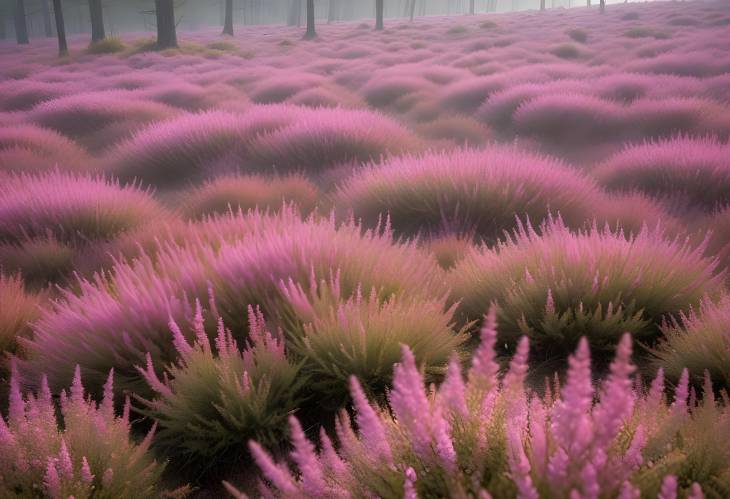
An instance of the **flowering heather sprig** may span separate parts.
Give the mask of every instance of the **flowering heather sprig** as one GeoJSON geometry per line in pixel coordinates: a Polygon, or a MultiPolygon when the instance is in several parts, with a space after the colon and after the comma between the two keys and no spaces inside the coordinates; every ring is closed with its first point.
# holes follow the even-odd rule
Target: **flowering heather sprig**
{"type": "Polygon", "coordinates": [[[267,328],[261,312],[249,307],[249,338],[244,349],[240,350],[230,331],[225,328],[222,320],[218,321],[217,334],[212,346],[205,329],[202,309],[198,303],[193,321],[194,342],[190,344],[174,321],[170,321],[174,345],[179,355],[178,361],[166,369],[163,382],[159,379],[149,353],[145,368],[138,367],[139,372],[155,393],[155,398],[149,400],[141,399],[145,407],[143,412],[157,420],[160,429],[154,442],[171,455],[199,465],[199,469],[207,470],[222,464],[222,459],[245,448],[248,439],[255,438],[269,446],[277,444],[285,428],[288,415],[296,409],[301,400],[301,389],[306,379],[300,372],[299,366],[287,360],[282,334],[273,335],[267,328]]]}
{"type": "MultiPolygon", "coordinates": [[[[689,497],[702,497],[702,487],[717,491],[727,480],[728,463],[713,462],[707,473],[693,468],[693,463],[708,462],[703,457],[684,453],[706,442],[695,433],[710,422],[729,432],[727,408],[711,402],[674,417],[664,403],[649,408],[650,397],[634,389],[630,335],[623,336],[609,376],[598,391],[593,388],[588,343],[583,339],[571,361],[566,383],[555,401],[540,398],[524,386],[528,345],[525,337],[501,383],[496,371],[494,344],[494,319],[491,315],[483,332],[483,341],[469,377],[455,382],[456,370],[450,369],[446,382],[437,390],[427,388],[409,349],[404,346],[402,362],[395,366],[394,387],[389,398],[390,411],[368,405],[357,382],[352,381],[353,408],[358,429],[355,433],[345,411],[335,423],[341,448],[335,452],[323,432],[321,451],[317,454],[312,443],[304,441],[296,423],[293,427],[294,460],[299,473],[277,463],[254,443],[249,444],[266,480],[263,496],[288,497],[322,497],[305,488],[316,482],[318,494],[327,489],[333,497],[371,496],[384,497],[516,497],[532,498],[619,497],[623,498],[658,497],[687,492],[689,497]],[[658,455],[644,456],[645,450],[662,449],[658,455]],[[461,402],[454,404],[455,399],[466,400],[466,414],[461,402]],[[493,377],[485,384],[485,376],[493,377]]],[[[711,447],[716,453],[722,443],[711,447]]],[[[706,426],[703,433],[714,431],[706,426]]]]}
{"type": "Polygon", "coordinates": [[[595,175],[603,185],[614,190],[638,190],[672,203],[677,210],[698,209],[709,211],[730,202],[730,146],[712,138],[701,138],[679,137],[673,139],[647,143],[628,147],[608,160],[595,171],[595,175]]]}
{"type": "Polygon", "coordinates": [[[198,219],[214,214],[224,214],[231,211],[236,212],[240,209],[243,213],[253,209],[259,209],[263,211],[281,209],[284,204],[294,203],[304,215],[310,214],[319,201],[320,193],[318,187],[301,175],[292,175],[284,177],[267,178],[260,176],[226,176],[216,178],[193,190],[184,192],[180,194],[182,209],[185,216],[192,219],[198,219]]]}
{"type": "Polygon", "coordinates": [[[134,184],[122,185],[117,181],[97,176],[65,173],[57,169],[51,172],[40,174],[16,174],[0,183],[0,242],[19,242],[24,239],[52,235],[61,242],[84,244],[98,240],[108,240],[126,231],[140,226],[152,220],[160,220],[165,214],[155,201],[149,191],[143,190],[134,184]]]}
{"type": "Polygon", "coordinates": [[[159,483],[164,466],[156,463],[148,451],[154,434],[154,427],[140,445],[134,442],[130,434],[129,403],[127,398],[123,415],[119,417],[114,415],[113,384],[113,373],[110,373],[104,388],[104,398],[99,406],[86,396],[77,366],[70,392],[61,392],[61,419],[57,420],[56,411],[50,390],[44,376],[37,395],[22,396],[17,372],[13,372],[10,384],[10,399],[7,420],[0,415],[0,442],[3,450],[0,456],[0,495],[7,497],[89,498],[94,497],[155,497],[162,492],[159,483]]]}
{"type": "Polygon", "coordinates": [[[447,307],[444,300],[414,296],[379,296],[376,287],[365,293],[359,287],[353,296],[344,295],[338,274],[318,282],[313,274],[308,286],[293,282],[280,283],[286,306],[291,308],[292,323],[284,328],[289,338],[290,350],[304,361],[303,371],[310,375],[309,387],[318,395],[318,401],[331,400],[340,405],[347,396],[348,380],[352,375],[356,376],[369,394],[383,393],[390,384],[393,364],[399,360],[402,345],[408,345],[429,376],[442,374],[452,352],[458,350],[467,337],[463,334],[455,332],[452,327],[453,307],[447,307]]]}
{"type": "Polygon", "coordinates": [[[704,247],[666,238],[660,229],[644,229],[636,235],[628,236],[619,230],[593,228],[572,232],[559,218],[543,224],[538,233],[529,223],[520,226],[516,232],[493,248],[473,249],[449,274],[453,300],[458,303],[462,320],[479,318],[489,303],[497,302],[500,321],[500,341],[512,346],[520,335],[528,335],[539,357],[549,361],[558,359],[572,350],[581,336],[585,335],[599,358],[614,348],[622,334],[627,331],[643,342],[654,342],[660,334],[659,327],[667,314],[678,314],[698,305],[704,296],[720,294],[725,272],[718,272],[716,260],[703,256],[704,247]]]}
{"type": "Polygon", "coordinates": [[[460,150],[453,152],[432,153],[422,156],[405,156],[393,158],[378,165],[372,165],[357,173],[340,187],[335,196],[335,204],[344,212],[351,210],[356,218],[373,225],[382,217],[388,215],[396,232],[408,234],[449,231],[456,232],[473,232],[477,235],[492,240],[515,227],[517,217],[527,217],[538,222],[546,218],[551,211],[560,213],[569,225],[579,227],[602,209],[603,194],[591,179],[556,160],[520,151],[510,147],[491,147],[484,150],[460,150]]]}

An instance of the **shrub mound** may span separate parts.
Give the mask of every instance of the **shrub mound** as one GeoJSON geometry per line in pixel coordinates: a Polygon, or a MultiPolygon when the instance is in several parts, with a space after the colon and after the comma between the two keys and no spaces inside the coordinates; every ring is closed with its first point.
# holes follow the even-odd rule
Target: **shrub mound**
{"type": "Polygon", "coordinates": [[[20,275],[12,276],[0,275],[0,352],[15,353],[20,338],[27,337],[31,334],[31,325],[40,313],[39,307],[44,298],[42,295],[32,294],[25,291],[23,280],[20,275]]]}
{"type": "Polygon", "coordinates": [[[730,146],[712,138],[701,138],[680,137],[672,139],[646,143],[628,147],[608,160],[594,171],[600,183],[613,190],[637,190],[666,201],[685,209],[698,208],[709,211],[730,202],[730,146]]]}
{"type": "Polygon", "coordinates": [[[498,237],[515,226],[517,217],[527,216],[538,223],[547,217],[551,210],[558,212],[572,225],[581,226],[595,211],[596,199],[602,199],[602,194],[591,179],[553,159],[519,151],[514,148],[494,146],[484,150],[460,150],[452,152],[432,153],[421,156],[403,156],[392,158],[379,165],[372,165],[356,173],[341,185],[335,196],[335,202],[342,211],[352,210],[356,218],[373,225],[388,215],[394,229],[400,233],[411,234],[422,232],[473,232],[490,240],[498,237]]]}
{"type": "Polygon", "coordinates": [[[185,216],[192,219],[198,219],[213,214],[222,214],[232,211],[246,211],[258,208],[262,210],[280,210],[284,204],[293,203],[298,207],[303,214],[308,214],[314,209],[320,197],[320,193],[316,185],[301,175],[291,175],[286,177],[270,178],[249,175],[241,176],[222,176],[208,182],[200,187],[181,194],[182,206],[182,211],[185,216]]]}
{"type": "Polygon", "coordinates": [[[703,256],[704,248],[665,238],[659,229],[644,229],[636,235],[628,237],[620,231],[595,228],[573,232],[559,220],[552,220],[542,225],[539,235],[530,225],[520,226],[516,232],[493,248],[475,249],[451,271],[449,283],[453,301],[459,301],[459,311],[463,320],[480,318],[489,303],[497,303],[500,320],[500,341],[512,349],[521,335],[529,336],[535,348],[535,360],[549,362],[562,358],[575,347],[579,337],[585,335],[599,357],[611,350],[624,332],[631,332],[641,343],[650,344],[660,336],[659,327],[668,314],[687,312],[707,295],[717,295],[723,287],[724,272],[717,272],[717,261],[703,256]]]}
{"type": "Polygon", "coordinates": [[[45,171],[52,170],[59,166],[76,171],[86,169],[91,161],[87,154],[76,143],[54,131],[28,125],[17,126],[0,128],[0,171],[11,172],[11,171],[24,172],[45,171]]]}

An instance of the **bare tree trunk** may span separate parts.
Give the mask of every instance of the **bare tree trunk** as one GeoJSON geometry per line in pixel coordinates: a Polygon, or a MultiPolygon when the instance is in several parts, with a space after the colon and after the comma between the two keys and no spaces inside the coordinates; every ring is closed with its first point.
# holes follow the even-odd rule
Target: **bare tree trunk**
{"type": "Polygon", "coordinates": [[[233,0],[225,0],[225,16],[223,34],[225,35],[234,36],[233,17],[233,0]]]}
{"type": "Polygon", "coordinates": [[[474,15],[475,13],[475,0],[470,0],[469,9],[469,13],[470,15],[474,15]]]}
{"type": "Polygon", "coordinates": [[[5,40],[7,36],[5,11],[1,9],[0,10],[0,40],[5,40]]]}
{"type": "Polygon", "coordinates": [[[102,0],[89,0],[90,17],[92,32],[92,43],[100,41],[106,38],[103,15],[102,0]]]}
{"type": "Polygon", "coordinates": [[[18,44],[29,44],[29,39],[28,34],[27,23],[24,0],[16,0],[16,9],[14,14],[16,38],[18,44]]]}
{"type": "Polygon", "coordinates": [[[62,7],[61,0],[53,0],[53,8],[58,41],[59,55],[62,57],[68,55],[68,48],[65,31],[65,25],[62,7]]]}
{"type": "Polygon", "coordinates": [[[600,12],[603,13],[605,12],[605,8],[606,2],[605,0],[600,0],[600,12]]]}
{"type": "Polygon", "coordinates": [[[316,37],[315,16],[315,9],[314,0],[307,0],[307,7],[306,11],[307,17],[307,28],[304,39],[311,39],[316,37]]]}
{"type": "Polygon", "coordinates": [[[376,0],[376,23],[375,30],[383,30],[384,26],[384,0],[376,0]]]}
{"type": "Polygon", "coordinates": [[[417,0],[411,0],[410,9],[410,15],[409,15],[411,23],[413,21],[415,17],[416,5],[417,0]]]}
{"type": "Polygon", "coordinates": [[[591,0],[587,0],[587,7],[591,7],[591,0]]]}
{"type": "Polygon", "coordinates": [[[44,31],[45,37],[53,37],[53,31],[51,17],[51,11],[49,3],[49,0],[41,0],[40,5],[41,12],[43,20],[44,31]]]}
{"type": "Polygon", "coordinates": [[[540,0],[540,11],[544,11],[546,6],[545,3],[546,3],[545,0],[540,0]]]}
{"type": "Polygon", "coordinates": [[[301,17],[301,8],[302,0],[291,0],[290,7],[288,15],[288,20],[287,24],[290,26],[299,26],[301,17]]]}
{"type": "Polygon", "coordinates": [[[328,9],[328,18],[327,22],[330,23],[333,21],[337,20],[337,11],[339,10],[339,6],[337,0],[329,0],[328,9]]]}
{"type": "Polygon", "coordinates": [[[174,9],[174,0],[155,0],[157,27],[157,48],[162,49],[173,48],[177,47],[176,24],[174,9]]]}

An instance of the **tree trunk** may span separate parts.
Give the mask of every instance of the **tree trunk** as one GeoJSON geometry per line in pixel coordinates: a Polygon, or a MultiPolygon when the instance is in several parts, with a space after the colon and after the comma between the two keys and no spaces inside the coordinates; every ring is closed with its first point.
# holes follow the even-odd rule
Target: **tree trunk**
{"type": "Polygon", "coordinates": [[[591,7],[591,0],[587,0],[587,7],[591,7]]]}
{"type": "Polygon", "coordinates": [[[100,41],[106,38],[103,16],[102,0],[89,0],[90,17],[92,32],[92,43],[100,41]]]}
{"type": "Polygon", "coordinates": [[[6,20],[5,13],[1,8],[0,10],[0,40],[5,40],[7,35],[6,26],[6,20]]]}
{"type": "Polygon", "coordinates": [[[384,0],[376,0],[376,23],[375,30],[383,30],[384,26],[384,0]]]}
{"type": "Polygon", "coordinates": [[[157,49],[177,48],[176,23],[174,9],[174,0],[155,0],[157,27],[157,49]]]}
{"type": "Polygon", "coordinates": [[[27,23],[24,0],[17,0],[14,18],[15,22],[16,39],[18,44],[29,44],[29,39],[28,34],[27,23]]]}
{"type": "Polygon", "coordinates": [[[225,0],[225,16],[223,34],[225,35],[234,36],[233,19],[233,0],[225,0]]]}
{"type": "Polygon", "coordinates": [[[62,7],[61,0],[53,0],[53,8],[58,41],[59,55],[62,57],[68,55],[68,49],[65,30],[65,25],[62,7]]]}
{"type": "Polygon", "coordinates": [[[337,13],[339,5],[337,4],[337,0],[329,0],[328,9],[328,17],[327,22],[330,23],[333,21],[337,20],[337,13]]]}
{"type": "Polygon", "coordinates": [[[314,0],[307,0],[307,7],[306,11],[307,17],[307,29],[305,35],[305,39],[311,39],[316,37],[315,16],[315,9],[314,0]]]}
{"type": "Polygon", "coordinates": [[[41,12],[43,20],[44,31],[45,37],[53,37],[53,32],[51,16],[51,11],[49,3],[49,0],[41,0],[40,5],[41,12]]]}
{"type": "Polygon", "coordinates": [[[474,15],[475,13],[475,0],[470,0],[469,9],[469,13],[470,15],[474,15]]]}
{"type": "Polygon", "coordinates": [[[287,24],[290,26],[300,26],[301,12],[301,8],[302,0],[291,0],[290,7],[288,15],[288,20],[287,24]]]}
{"type": "Polygon", "coordinates": [[[546,6],[545,4],[546,4],[545,0],[540,0],[540,11],[544,11],[546,6]]]}
{"type": "Polygon", "coordinates": [[[605,12],[605,6],[606,4],[605,0],[600,0],[600,12],[603,13],[605,12]]]}

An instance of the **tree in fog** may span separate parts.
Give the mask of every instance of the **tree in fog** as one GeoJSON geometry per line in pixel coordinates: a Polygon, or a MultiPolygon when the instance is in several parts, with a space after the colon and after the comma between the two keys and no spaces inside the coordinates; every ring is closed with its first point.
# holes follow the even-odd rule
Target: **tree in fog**
{"type": "Polygon", "coordinates": [[[302,0],[290,0],[287,22],[288,26],[301,26],[302,0]]]}
{"type": "Polygon", "coordinates": [[[233,17],[233,0],[225,0],[225,16],[223,32],[224,35],[234,36],[233,17]]]}
{"type": "Polygon", "coordinates": [[[474,15],[475,13],[475,0],[470,0],[469,9],[469,14],[474,15]]]}
{"type": "Polygon", "coordinates": [[[58,41],[59,55],[62,57],[68,55],[68,48],[65,31],[65,25],[61,0],[53,0],[53,6],[56,29],[58,41]]]}
{"type": "Polygon", "coordinates": [[[415,16],[416,6],[416,1],[418,0],[406,0],[406,15],[409,17],[411,22],[414,20],[415,16]]]}
{"type": "Polygon", "coordinates": [[[384,0],[376,0],[376,23],[375,30],[383,30],[384,26],[384,0]]]}
{"type": "Polygon", "coordinates": [[[106,38],[103,16],[102,0],[89,0],[89,5],[92,34],[92,43],[100,41],[106,38]]]}
{"type": "Polygon", "coordinates": [[[40,8],[43,20],[44,31],[45,37],[52,37],[53,35],[52,21],[51,10],[49,0],[40,0],[40,8]]]}
{"type": "Polygon", "coordinates": [[[155,0],[155,6],[157,29],[157,41],[156,45],[158,49],[177,48],[176,23],[174,8],[174,0],[155,0]]]}
{"type": "Polygon", "coordinates": [[[16,3],[14,15],[16,38],[18,44],[28,44],[29,42],[25,5],[24,0],[17,0],[16,3]]]}
{"type": "Polygon", "coordinates": [[[314,0],[307,0],[307,7],[306,11],[307,19],[307,28],[304,39],[311,39],[316,37],[315,18],[315,5],[314,0]]]}

